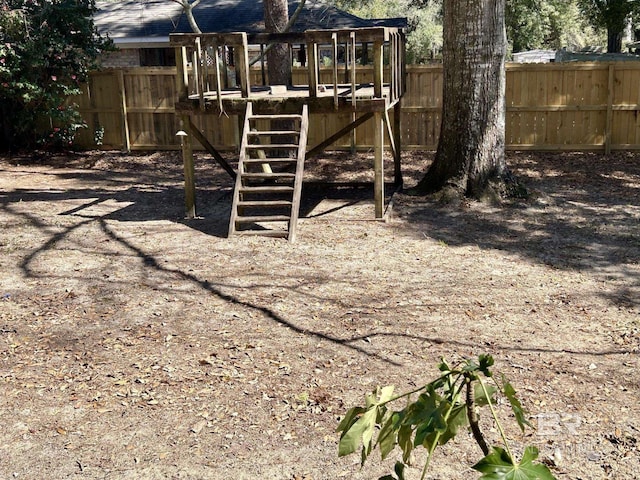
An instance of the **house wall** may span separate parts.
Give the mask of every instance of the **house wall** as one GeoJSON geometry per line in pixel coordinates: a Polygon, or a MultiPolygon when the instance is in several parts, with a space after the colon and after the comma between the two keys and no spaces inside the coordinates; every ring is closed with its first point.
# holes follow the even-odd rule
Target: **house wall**
{"type": "Polygon", "coordinates": [[[120,68],[137,67],[141,66],[140,61],[140,53],[138,48],[119,49],[116,51],[107,53],[101,57],[101,66],[107,68],[120,68]]]}

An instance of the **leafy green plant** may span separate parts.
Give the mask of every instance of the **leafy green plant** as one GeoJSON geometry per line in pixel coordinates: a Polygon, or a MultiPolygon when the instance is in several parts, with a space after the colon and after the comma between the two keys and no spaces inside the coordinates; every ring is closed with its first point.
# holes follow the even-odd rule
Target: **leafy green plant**
{"type": "Polygon", "coordinates": [[[512,451],[495,409],[496,397],[499,393],[507,399],[520,429],[524,432],[526,426],[532,427],[513,387],[502,374],[498,380],[491,370],[495,360],[489,355],[480,355],[477,360],[467,360],[453,367],[444,360],[439,364],[440,376],[435,380],[410,392],[394,396],[394,387],[390,386],[377,389],[366,396],[365,406],[357,406],[350,409],[340,423],[337,430],[341,433],[338,456],[352,454],[361,446],[361,463],[362,467],[374,449],[379,448],[383,461],[398,446],[402,452],[402,460],[395,463],[395,474],[382,477],[378,480],[405,480],[405,469],[415,448],[422,446],[428,453],[422,472],[421,479],[425,478],[436,447],[446,444],[455,437],[462,427],[468,426],[476,442],[483,451],[484,457],[471,467],[482,474],[479,478],[483,480],[550,480],[555,478],[544,464],[537,462],[538,450],[533,446],[526,447],[519,462],[512,451]],[[489,448],[479,425],[478,410],[483,406],[489,410],[502,439],[503,447],[495,446],[489,448]],[[391,405],[403,400],[407,404],[401,410],[392,410],[391,405]]]}
{"type": "Polygon", "coordinates": [[[73,142],[77,129],[85,127],[75,105],[69,103],[69,97],[81,93],[81,83],[86,80],[89,70],[97,66],[97,59],[102,52],[112,48],[110,41],[99,36],[94,26],[92,16],[95,9],[94,0],[0,0],[0,149],[10,149],[31,148],[35,146],[68,148],[73,142]]]}

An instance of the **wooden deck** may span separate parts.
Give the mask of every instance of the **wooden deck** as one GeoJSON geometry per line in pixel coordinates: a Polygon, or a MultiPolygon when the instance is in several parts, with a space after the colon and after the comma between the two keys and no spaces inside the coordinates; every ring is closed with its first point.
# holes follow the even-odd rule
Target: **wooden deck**
{"type": "Polygon", "coordinates": [[[373,27],[363,29],[310,31],[295,33],[247,34],[242,32],[193,34],[172,34],[169,39],[176,50],[177,76],[176,81],[177,99],[175,107],[180,119],[185,177],[185,204],[187,217],[195,217],[195,174],[193,162],[192,137],[199,141],[227,171],[231,168],[194,124],[191,117],[197,114],[223,114],[243,116],[249,102],[254,113],[262,115],[299,114],[305,108],[309,114],[353,113],[352,123],[306,152],[307,158],[320,152],[341,137],[348,134],[366,121],[373,121],[375,134],[374,159],[374,201],[376,218],[384,218],[384,140],[388,137],[395,164],[394,174],[397,186],[402,183],[400,164],[400,100],[405,91],[405,66],[404,33],[401,28],[373,27]],[[306,85],[289,86],[279,85],[269,86],[263,70],[263,85],[252,84],[250,74],[249,45],[258,45],[263,52],[271,43],[288,44],[291,53],[299,46],[305,46],[307,57],[306,66],[307,72],[306,85]],[[371,78],[357,78],[358,62],[367,62],[369,57],[373,66],[371,78]],[[329,81],[320,77],[320,64],[330,66],[331,75],[329,81]],[[231,68],[235,74],[231,83],[228,74],[231,68]],[[393,124],[389,112],[394,109],[393,124]],[[358,49],[371,55],[358,54],[358,49]]]}
{"type": "Polygon", "coordinates": [[[302,105],[307,105],[311,113],[382,112],[394,106],[397,101],[392,100],[391,87],[387,84],[382,87],[382,97],[376,97],[373,83],[357,84],[354,90],[351,84],[325,85],[318,88],[318,94],[314,97],[310,96],[308,86],[252,86],[249,96],[245,97],[240,89],[222,89],[219,93],[215,91],[205,91],[202,95],[196,94],[189,95],[187,100],[177,101],[176,106],[177,111],[186,112],[196,110],[214,113],[243,114],[248,101],[252,102],[256,113],[295,113],[300,111],[302,105]]]}

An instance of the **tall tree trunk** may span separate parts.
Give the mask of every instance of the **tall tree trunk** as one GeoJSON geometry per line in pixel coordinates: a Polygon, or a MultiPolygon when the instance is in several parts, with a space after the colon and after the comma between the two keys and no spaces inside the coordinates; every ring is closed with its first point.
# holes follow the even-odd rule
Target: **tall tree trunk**
{"type": "Polygon", "coordinates": [[[607,53],[621,53],[622,49],[622,45],[623,31],[617,31],[608,29],[607,34],[607,53]]]}
{"type": "Polygon", "coordinates": [[[505,65],[506,41],[504,20],[505,0],[444,0],[444,42],[443,47],[444,83],[442,120],[439,142],[434,162],[416,188],[419,193],[430,193],[443,190],[459,195],[481,198],[495,187],[511,179],[506,166],[505,155],[505,65]]]}
{"type": "MultiPolygon", "coordinates": [[[[269,84],[274,85],[282,84],[287,85],[291,85],[291,63],[289,55],[288,45],[284,44],[274,44],[267,53],[267,57],[269,84]]],[[[288,10],[288,0],[263,0],[264,4],[264,12],[265,28],[267,32],[278,33],[286,31],[289,19],[288,10]]]]}

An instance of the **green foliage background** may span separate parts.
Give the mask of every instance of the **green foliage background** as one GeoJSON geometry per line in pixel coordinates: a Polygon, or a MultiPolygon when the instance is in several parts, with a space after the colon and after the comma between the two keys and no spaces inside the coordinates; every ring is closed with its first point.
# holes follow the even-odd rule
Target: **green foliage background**
{"type": "Polygon", "coordinates": [[[75,131],[83,126],[83,121],[74,106],[66,104],[67,98],[80,92],[80,85],[87,77],[89,70],[95,66],[96,58],[110,43],[97,34],[91,16],[95,9],[94,0],[0,0],[0,148],[4,150],[33,147],[38,145],[67,147],[72,144],[75,131]]]}
{"type": "MultiPolygon", "coordinates": [[[[594,22],[593,19],[598,17],[598,12],[592,11],[593,15],[585,16],[584,3],[598,3],[598,0],[506,0],[506,28],[511,52],[516,52],[534,49],[562,49],[576,50],[591,45],[606,45],[606,37],[602,31],[606,24],[594,22]]],[[[422,63],[439,59],[442,43],[442,0],[330,0],[337,6],[364,18],[407,17],[409,25],[407,44],[408,63],[422,63]]],[[[640,3],[640,0],[631,0],[632,3],[640,3]]],[[[613,2],[627,0],[608,0],[613,2]]]]}

